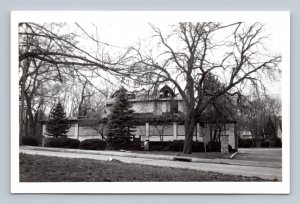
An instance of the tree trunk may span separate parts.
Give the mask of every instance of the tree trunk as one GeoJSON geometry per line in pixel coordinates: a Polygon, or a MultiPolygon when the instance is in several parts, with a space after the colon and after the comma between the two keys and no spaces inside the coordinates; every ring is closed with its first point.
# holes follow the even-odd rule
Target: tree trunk
{"type": "Polygon", "coordinates": [[[25,97],[25,89],[26,77],[28,70],[28,65],[29,67],[27,60],[26,61],[25,66],[23,70],[22,77],[23,75],[22,81],[20,95],[21,93],[20,99],[21,97],[21,103],[19,113],[19,145],[22,145],[22,140],[24,132],[24,115],[25,97]]]}
{"type": "Polygon", "coordinates": [[[183,152],[185,154],[191,154],[192,152],[192,144],[194,133],[195,125],[194,112],[192,111],[190,115],[185,118],[185,138],[183,152]]]}
{"type": "Polygon", "coordinates": [[[34,117],[32,113],[31,102],[32,98],[26,96],[26,99],[27,111],[26,115],[28,119],[27,122],[28,128],[26,134],[29,137],[34,137],[35,135],[35,128],[36,128],[34,124],[34,117]]]}

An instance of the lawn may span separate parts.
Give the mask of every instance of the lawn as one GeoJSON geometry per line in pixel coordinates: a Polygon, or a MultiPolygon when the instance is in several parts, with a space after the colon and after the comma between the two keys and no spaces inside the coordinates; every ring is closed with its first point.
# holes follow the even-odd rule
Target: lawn
{"type": "Polygon", "coordinates": [[[169,168],[135,164],[123,163],[119,161],[102,161],[86,159],[76,159],[53,157],[34,155],[20,154],[20,181],[23,182],[126,182],[139,181],[143,182],[158,181],[164,182],[179,181],[263,181],[265,180],[255,177],[248,177],[228,175],[219,173],[198,171],[183,169],[169,168]]]}

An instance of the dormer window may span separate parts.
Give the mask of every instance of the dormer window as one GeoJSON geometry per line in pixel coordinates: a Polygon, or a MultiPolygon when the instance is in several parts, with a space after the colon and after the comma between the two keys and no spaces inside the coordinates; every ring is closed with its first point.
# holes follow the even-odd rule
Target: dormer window
{"type": "Polygon", "coordinates": [[[174,92],[173,91],[169,86],[165,85],[160,91],[160,98],[170,98],[175,96],[174,92]]]}

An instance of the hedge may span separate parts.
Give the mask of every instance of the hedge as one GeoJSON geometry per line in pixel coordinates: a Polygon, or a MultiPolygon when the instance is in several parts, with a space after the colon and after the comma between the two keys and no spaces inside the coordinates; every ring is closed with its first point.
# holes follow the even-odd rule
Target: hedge
{"type": "Polygon", "coordinates": [[[174,151],[183,151],[184,143],[184,141],[182,140],[174,140],[169,146],[169,150],[174,151]]]}
{"type": "Polygon", "coordinates": [[[169,149],[169,147],[172,142],[168,141],[162,141],[164,142],[158,141],[149,141],[149,150],[152,151],[168,151],[169,149]]]}
{"type": "Polygon", "coordinates": [[[270,146],[270,142],[266,140],[267,141],[263,141],[260,143],[261,147],[265,147],[265,148],[270,146]]]}
{"type": "Polygon", "coordinates": [[[206,144],[206,148],[207,152],[220,152],[221,150],[221,146],[220,142],[213,141],[209,141],[207,145],[206,144]]]}
{"type": "Polygon", "coordinates": [[[192,144],[192,151],[195,152],[205,152],[204,143],[202,142],[197,141],[193,141],[192,144]]]}
{"type": "Polygon", "coordinates": [[[46,140],[45,147],[51,147],[64,148],[68,148],[75,149],[79,148],[80,142],[79,140],[75,139],[67,138],[63,137],[61,138],[49,138],[46,140]]]}
{"type": "Polygon", "coordinates": [[[106,141],[99,139],[85,139],[87,140],[83,140],[80,144],[79,148],[81,149],[90,150],[104,150],[106,146],[106,141]]]}
{"type": "Polygon", "coordinates": [[[254,144],[252,139],[243,139],[239,138],[238,143],[238,147],[245,148],[250,148],[255,146],[255,144],[254,144]]]}
{"type": "Polygon", "coordinates": [[[38,146],[38,139],[34,137],[22,137],[22,143],[23,145],[34,146],[38,146]]]}
{"type": "Polygon", "coordinates": [[[128,150],[135,150],[139,151],[144,150],[143,145],[142,147],[142,142],[140,141],[134,141],[127,143],[124,147],[123,149],[128,150]]]}
{"type": "Polygon", "coordinates": [[[271,147],[282,147],[282,140],[279,138],[277,138],[271,141],[271,147]]]}

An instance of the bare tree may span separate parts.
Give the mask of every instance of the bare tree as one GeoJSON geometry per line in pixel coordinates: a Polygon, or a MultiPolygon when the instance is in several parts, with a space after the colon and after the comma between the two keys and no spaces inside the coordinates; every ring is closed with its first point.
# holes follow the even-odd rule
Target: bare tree
{"type": "Polygon", "coordinates": [[[135,80],[144,83],[159,83],[166,82],[173,83],[183,99],[185,110],[184,116],[185,136],[185,141],[183,153],[192,154],[192,140],[197,118],[219,97],[226,95],[241,97],[243,89],[253,86],[257,90],[262,90],[263,86],[263,78],[267,75],[271,76],[276,71],[281,60],[281,56],[277,55],[273,55],[264,47],[266,38],[263,25],[259,23],[249,24],[239,22],[227,25],[222,25],[221,23],[205,22],[203,23],[181,23],[171,26],[171,31],[165,34],[162,30],[152,25],[154,33],[151,43],[157,43],[157,47],[146,51],[140,47],[132,49],[134,53],[133,62],[129,68],[130,69],[131,77],[136,76],[135,80]],[[202,92],[203,83],[210,74],[217,78],[222,84],[221,88],[213,90],[209,93],[202,92]]]}
{"type": "MultiPolygon", "coordinates": [[[[280,121],[281,119],[281,104],[279,100],[275,98],[271,98],[265,95],[250,100],[245,108],[243,108],[241,114],[239,118],[240,123],[239,125],[239,129],[244,130],[250,130],[254,144],[258,145],[261,140],[267,139],[266,130],[268,129],[267,124],[271,122],[273,127],[276,129],[281,127],[280,121]]],[[[277,132],[273,137],[277,138],[277,132]]]]}
{"type": "MultiPolygon", "coordinates": [[[[24,132],[24,127],[29,127],[24,123],[32,123],[32,107],[41,107],[44,102],[45,97],[40,97],[40,105],[33,104],[33,102],[41,92],[40,89],[49,85],[54,88],[58,82],[63,84],[72,79],[76,78],[81,81],[84,81],[95,88],[99,92],[103,91],[92,84],[92,78],[98,77],[105,81],[109,81],[109,77],[103,77],[103,73],[112,73],[116,76],[122,76],[122,70],[117,67],[121,62],[123,57],[121,56],[115,61],[106,53],[98,53],[100,47],[108,46],[89,36],[87,37],[91,42],[96,42],[97,50],[93,52],[82,47],[79,43],[79,36],[74,32],[68,32],[66,24],[57,24],[53,23],[40,25],[36,23],[28,23],[24,22],[19,24],[19,70],[20,76],[19,80],[20,88],[20,144],[22,144],[22,135],[24,132]]],[[[77,24],[73,25],[84,33],[84,29],[77,24]]],[[[33,134],[25,131],[28,135],[33,134]]],[[[81,107],[85,106],[82,102],[81,107]]],[[[88,35],[86,32],[84,35],[88,35]]],[[[86,100],[81,101],[85,102],[86,100]]]]}

